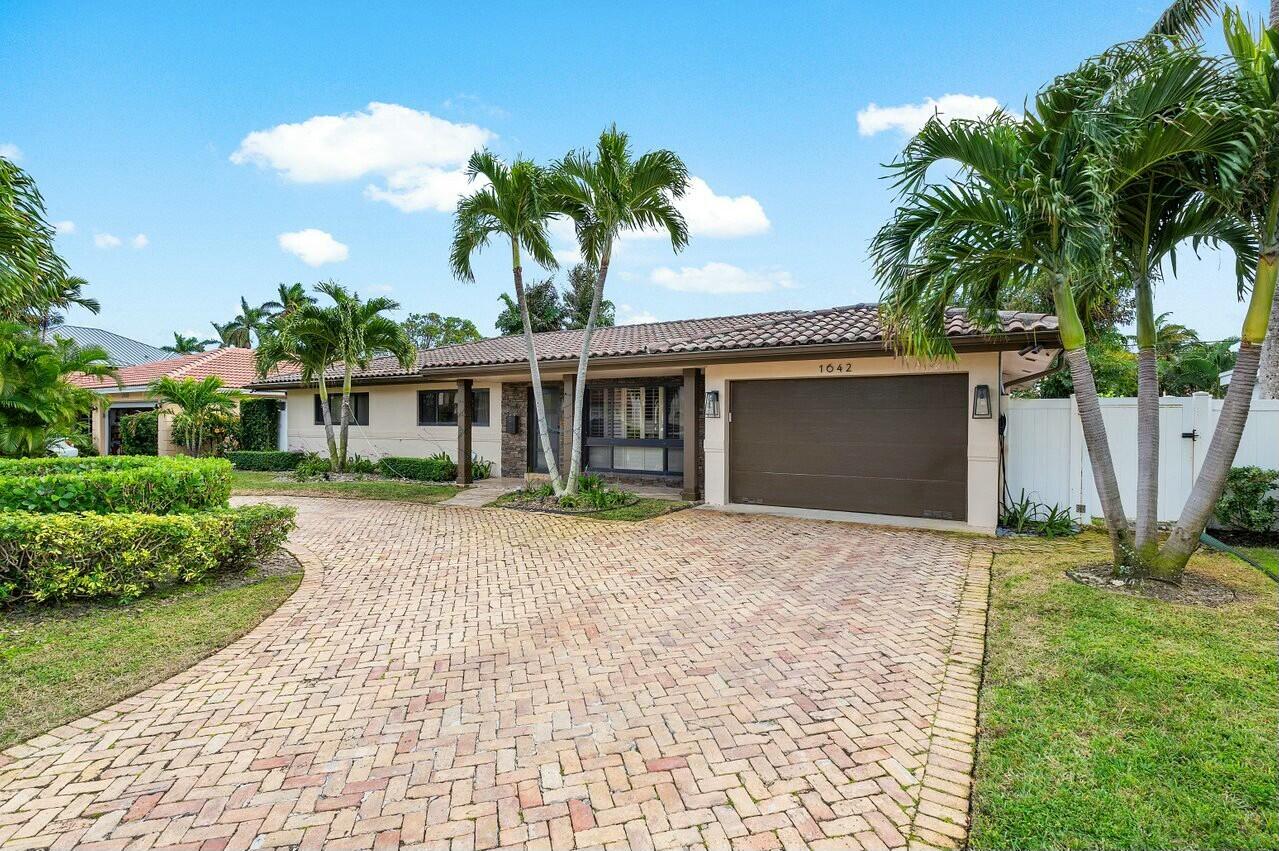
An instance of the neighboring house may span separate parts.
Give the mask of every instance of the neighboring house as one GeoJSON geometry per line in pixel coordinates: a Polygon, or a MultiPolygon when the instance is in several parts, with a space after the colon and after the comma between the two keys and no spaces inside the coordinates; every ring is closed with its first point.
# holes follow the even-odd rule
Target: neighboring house
{"type": "MultiPolygon", "coordinates": [[[[885,349],[876,304],[811,311],[790,311],[602,328],[593,336],[583,433],[585,468],[606,477],[672,484],[712,505],[785,507],[866,516],[916,518],[910,523],[994,531],[1000,482],[998,426],[1003,388],[1050,370],[1059,347],[1056,318],[1038,314],[1002,314],[1003,333],[982,334],[956,310],[946,325],[958,357],[929,363],[894,357],[885,349]]],[[[351,450],[366,456],[423,456],[443,451],[456,459],[471,452],[494,463],[495,475],[517,476],[546,471],[534,426],[524,339],[514,336],[422,350],[408,371],[386,357],[357,372],[351,450]],[[459,419],[458,399],[469,394],[475,408],[470,426],[459,419]]],[[[558,331],[535,335],[556,456],[567,460],[571,441],[571,403],[581,331],[558,331]]],[[[254,385],[255,389],[288,391],[288,447],[324,452],[319,394],[295,374],[284,371],[254,385]]]]}
{"type": "Polygon", "coordinates": [[[94,345],[101,346],[109,353],[112,363],[121,367],[174,358],[174,353],[101,329],[80,326],[60,325],[49,329],[49,336],[67,339],[82,347],[94,345]]]}
{"type": "MultiPolygon", "coordinates": [[[[120,443],[119,419],[131,414],[156,408],[158,404],[148,391],[149,384],[162,376],[199,379],[212,375],[219,376],[226,388],[245,389],[256,376],[253,349],[226,347],[123,367],[118,371],[119,385],[113,380],[82,376],[75,379],[76,384],[93,390],[103,399],[91,412],[90,431],[99,454],[117,454],[120,443]]],[[[181,448],[172,441],[172,416],[163,413],[159,419],[158,451],[160,455],[180,455],[181,448]]],[[[250,395],[274,397],[283,400],[285,395],[280,392],[245,390],[250,395]]]]}

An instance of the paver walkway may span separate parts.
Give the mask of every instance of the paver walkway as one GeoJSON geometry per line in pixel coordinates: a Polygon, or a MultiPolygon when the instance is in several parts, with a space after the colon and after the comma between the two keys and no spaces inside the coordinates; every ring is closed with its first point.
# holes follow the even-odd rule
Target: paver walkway
{"type": "Polygon", "coordinates": [[[300,526],[292,538],[309,571],[299,591],[255,631],[191,669],[122,703],[8,751],[0,768],[0,846],[72,848],[493,848],[881,848],[923,843],[954,845],[964,834],[988,559],[970,558],[971,543],[939,535],[770,517],[684,511],[635,525],[509,511],[302,498],[272,498],[298,506],[300,526]]]}

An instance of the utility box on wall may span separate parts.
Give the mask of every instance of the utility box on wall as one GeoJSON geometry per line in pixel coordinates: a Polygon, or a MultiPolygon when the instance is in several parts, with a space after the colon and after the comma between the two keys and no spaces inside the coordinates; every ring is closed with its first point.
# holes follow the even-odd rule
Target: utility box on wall
{"type": "Polygon", "coordinates": [[[505,428],[505,432],[508,434],[518,434],[520,430],[520,415],[512,414],[506,417],[505,428]]]}

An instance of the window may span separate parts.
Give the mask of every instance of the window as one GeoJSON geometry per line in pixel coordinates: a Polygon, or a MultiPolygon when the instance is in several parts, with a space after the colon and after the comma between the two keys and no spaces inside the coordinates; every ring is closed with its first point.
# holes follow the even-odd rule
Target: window
{"type": "MultiPolygon", "coordinates": [[[[458,421],[457,390],[424,390],[418,392],[418,426],[456,425],[458,421]]],[[[490,389],[472,389],[473,426],[488,426],[490,421],[490,389]]]]}
{"type": "Polygon", "coordinates": [[[587,388],[585,443],[587,469],[596,471],[637,472],[677,475],[682,474],[683,452],[679,385],[649,385],[587,388]]]}
{"type": "MultiPolygon", "coordinates": [[[[353,423],[362,426],[369,426],[369,393],[365,392],[351,393],[350,400],[353,423]]],[[[329,393],[329,402],[332,421],[334,425],[340,424],[342,397],[340,393],[329,393]]],[[[314,394],[314,424],[319,425],[323,424],[323,413],[321,407],[321,398],[319,394],[314,394]]]]}

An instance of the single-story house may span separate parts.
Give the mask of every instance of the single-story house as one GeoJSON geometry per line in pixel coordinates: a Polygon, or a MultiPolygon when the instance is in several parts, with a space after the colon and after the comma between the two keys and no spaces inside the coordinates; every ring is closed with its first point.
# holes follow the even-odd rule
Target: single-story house
{"type": "MultiPolygon", "coordinates": [[[[94,445],[100,454],[117,454],[120,446],[120,418],[132,414],[157,408],[158,403],[148,390],[150,383],[163,376],[200,379],[211,375],[219,377],[227,388],[240,390],[247,395],[277,398],[283,408],[284,392],[248,389],[256,374],[253,350],[248,348],[224,347],[203,352],[181,355],[124,367],[118,370],[119,384],[109,378],[79,376],[72,380],[78,385],[92,390],[102,399],[91,411],[89,426],[94,445]]],[[[158,455],[179,455],[182,450],[172,439],[172,416],[162,412],[158,422],[158,455]]],[[[284,415],[281,410],[281,436],[284,415]]]]}
{"type": "MultiPolygon", "coordinates": [[[[586,470],[614,479],[671,484],[712,506],[802,509],[823,516],[858,517],[991,532],[996,526],[1000,476],[999,416],[1003,388],[1052,370],[1060,347],[1055,316],[1006,312],[1001,333],[983,334],[959,311],[952,311],[946,327],[958,357],[931,362],[899,358],[885,347],[877,304],[817,310],[796,310],[602,328],[592,338],[582,441],[586,470]]],[[[422,350],[408,370],[391,358],[378,359],[356,374],[351,450],[365,456],[478,455],[494,464],[495,475],[519,477],[547,470],[536,433],[524,339],[512,336],[422,350]]],[[[570,452],[573,390],[582,331],[537,333],[535,340],[555,453],[566,460],[570,452]]],[[[288,393],[287,442],[290,448],[324,452],[320,395],[296,373],[283,371],[251,386],[288,393]]]]}

